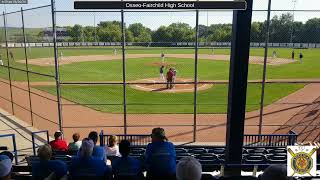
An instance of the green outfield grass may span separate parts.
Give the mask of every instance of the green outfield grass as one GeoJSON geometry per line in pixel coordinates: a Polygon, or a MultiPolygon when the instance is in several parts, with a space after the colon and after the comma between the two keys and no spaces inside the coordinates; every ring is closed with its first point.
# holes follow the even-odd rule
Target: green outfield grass
{"type": "MultiPolygon", "coordinates": [[[[110,61],[86,62],[76,63],[60,66],[61,81],[117,81],[122,80],[122,61],[118,60],[110,61]]],[[[279,66],[268,66],[267,71],[267,79],[303,79],[320,78],[319,70],[320,66],[319,60],[320,56],[320,49],[303,49],[304,59],[303,65],[298,62],[279,66]]],[[[145,64],[152,62],[159,62],[160,58],[142,58],[138,59],[129,59],[127,62],[127,80],[133,80],[158,76],[158,67],[153,67],[145,64]]],[[[200,80],[227,80],[229,72],[229,63],[224,61],[213,61],[200,59],[199,64],[199,76],[200,80]]],[[[194,64],[194,59],[188,59],[166,58],[167,62],[176,63],[175,67],[178,69],[180,77],[189,78],[193,78],[194,64]]],[[[112,48],[61,48],[65,56],[78,55],[109,54],[113,52],[112,48]]],[[[53,56],[50,48],[33,48],[27,53],[30,53],[29,58],[35,58],[53,56]]],[[[249,65],[249,79],[261,79],[262,75],[262,65],[249,65]]],[[[30,70],[40,73],[54,75],[54,66],[44,67],[29,65],[30,70]]],[[[148,48],[144,50],[133,50],[129,49],[127,53],[142,53],[146,54],[155,53],[160,53],[162,48],[148,48]]],[[[12,70],[12,79],[18,81],[25,81],[25,73],[20,71],[12,70]]],[[[277,49],[278,55],[283,58],[287,58],[291,56],[291,49],[277,49]]],[[[164,50],[168,53],[194,53],[192,49],[169,49],[164,50]]],[[[30,81],[52,81],[55,79],[33,75],[30,81]]],[[[16,61],[23,59],[23,49],[12,49],[16,57],[16,61]]],[[[263,56],[263,49],[253,48],[250,55],[263,56]]],[[[20,63],[11,61],[11,66],[18,68],[26,69],[25,65],[20,63]]],[[[0,67],[0,78],[7,78],[6,68],[0,67]]],[[[215,54],[228,54],[230,49],[216,49],[215,54]]],[[[211,53],[211,50],[202,49],[200,53],[211,53]]],[[[270,54],[274,49],[270,49],[270,54]]]]}
{"type": "MultiPolygon", "coordinates": [[[[133,113],[192,113],[193,109],[193,93],[185,93],[167,94],[151,92],[144,92],[128,88],[128,112],[133,113]]],[[[60,66],[60,76],[62,82],[87,81],[85,82],[110,81],[122,81],[122,60],[112,60],[110,61],[82,62],[64,65],[60,66]]],[[[96,106],[92,105],[87,105],[95,109],[107,112],[122,113],[122,93],[121,86],[95,86],[91,87],[79,86],[62,86],[62,97],[79,103],[92,104],[104,103],[113,105],[96,106]]],[[[320,75],[319,71],[320,67],[320,49],[303,49],[304,61],[301,65],[298,61],[291,64],[276,66],[267,66],[267,79],[319,79],[320,75]]],[[[198,107],[200,113],[222,113],[226,112],[227,96],[227,85],[216,85],[208,90],[199,92],[199,103],[198,107]]],[[[141,79],[159,77],[159,67],[150,65],[152,63],[159,62],[161,58],[138,58],[136,59],[128,59],[126,63],[127,69],[126,77],[128,81],[141,79]]],[[[202,59],[199,61],[198,72],[199,80],[229,80],[229,62],[223,61],[215,61],[202,59]]],[[[267,86],[266,99],[266,105],[271,103],[303,87],[303,85],[283,84],[273,84],[267,86]]],[[[178,72],[178,77],[192,79],[194,78],[194,59],[166,58],[166,62],[173,63],[178,72]]],[[[107,48],[101,47],[97,48],[90,47],[88,48],[59,48],[60,53],[62,51],[64,56],[86,55],[109,54],[113,54],[113,48],[107,48]]],[[[194,53],[194,49],[154,48],[137,49],[130,47],[127,51],[128,54],[159,54],[163,51],[166,53],[187,54],[194,53]]],[[[249,84],[247,111],[258,109],[261,90],[259,85],[255,85],[249,84]]],[[[32,48],[27,50],[29,59],[45,57],[52,57],[53,53],[51,48],[32,48]]],[[[257,80],[262,78],[263,65],[258,65],[250,64],[249,69],[249,80],[257,80]]],[[[11,50],[15,55],[15,61],[10,62],[11,66],[22,69],[26,68],[25,64],[15,62],[24,58],[24,50],[16,48],[11,50]]],[[[29,69],[35,72],[46,74],[54,75],[54,66],[42,67],[33,65],[29,65],[29,69]]],[[[27,73],[15,70],[11,70],[11,78],[15,81],[27,81],[26,74],[27,73]]],[[[30,74],[30,82],[43,81],[55,81],[53,78],[30,74]]],[[[284,58],[290,58],[292,49],[280,49],[276,49],[278,56],[284,58]]],[[[252,48],[250,54],[256,56],[263,56],[264,49],[260,48],[252,48]]],[[[0,78],[8,79],[8,73],[6,68],[0,66],[0,78]]],[[[230,54],[230,49],[215,49],[214,54],[230,54]]],[[[211,54],[211,49],[200,49],[200,53],[207,54],[211,54]]],[[[55,90],[51,87],[35,87],[50,92],[55,90]]],[[[1,48],[2,58],[6,53],[1,48]]],[[[273,49],[269,49],[269,56],[271,56],[273,49]]]]}
{"type": "MultiPolygon", "coordinates": [[[[136,90],[129,87],[127,89],[127,113],[193,113],[193,93],[174,93],[176,94],[169,93],[147,92],[136,90]]],[[[62,89],[62,95],[65,99],[82,104],[86,104],[87,106],[100,111],[114,113],[123,113],[123,108],[122,104],[123,100],[122,96],[123,91],[122,86],[117,86],[114,85],[110,86],[64,86],[62,89]],[[91,104],[110,104],[108,105],[89,105],[91,104]]],[[[226,113],[227,109],[227,101],[228,89],[227,85],[219,85],[215,85],[210,89],[198,92],[198,113],[226,113]]],[[[268,84],[266,87],[265,105],[270,104],[283,97],[303,87],[303,84],[268,84]]],[[[247,111],[255,110],[259,108],[259,102],[261,91],[261,85],[253,84],[249,84],[248,88],[247,105],[247,111]]],[[[37,86],[37,88],[55,95],[56,92],[54,87],[50,86],[37,86]]]]}

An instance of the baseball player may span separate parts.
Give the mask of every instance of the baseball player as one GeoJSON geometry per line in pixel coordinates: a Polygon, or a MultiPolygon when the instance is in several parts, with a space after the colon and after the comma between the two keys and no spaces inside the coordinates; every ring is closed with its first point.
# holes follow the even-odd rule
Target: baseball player
{"type": "Polygon", "coordinates": [[[302,65],[303,61],[303,55],[301,51],[299,55],[300,62],[302,65]]]}
{"type": "Polygon", "coordinates": [[[273,58],[277,58],[277,53],[274,49],[273,54],[273,58]]]}
{"type": "Polygon", "coordinates": [[[165,55],[162,51],[161,55],[161,59],[162,63],[164,63],[165,55]]]}
{"type": "Polygon", "coordinates": [[[167,89],[172,89],[173,87],[172,80],[173,82],[173,72],[171,67],[167,73],[166,80],[167,78],[167,89]]]}
{"type": "Polygon", "coordinates": [[[3,66],[4,64],[2,59],[2,55],[0,53],[0,65],[3,66]]]}
{"type": "Polygon", "coordinates": [[[64,60],[63,59],[63,52],[60,52],[60,61],[64,60]]]}
{"type": "Polygon", "coordinates": [[[11,59],[14,61],[14,55],[12,51],[10,51],[9,54],[11,59]]]}
{"type": "Polygon", "coordinates": [[[295,53],[293,49],[291,56],[292,55],[291,57],[294,62],[295,57],[295,53]]]}
{"type": "Polygon", "coordinates": [[[117,55],[117,49],[115,47],[113,53],[115,55],[117,55]]]}
{"type": "Polygon", "coordinates": [[[173,87],[175,87],[176,78],[177,72],[175,68],[173,68],[172,72],[173,70],[173,87]]]}
{"type": "Polygon", "coordinates": [[[164,74],[163,75],[164,71],[164,67],[163,64],[160,68],[160,79],[164,81],[165,81],[164,74]]]}

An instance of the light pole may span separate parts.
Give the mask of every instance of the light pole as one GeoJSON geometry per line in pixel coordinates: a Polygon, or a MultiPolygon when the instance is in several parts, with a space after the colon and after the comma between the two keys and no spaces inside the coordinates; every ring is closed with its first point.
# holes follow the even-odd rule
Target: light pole
{"type": "Polygon", "coordinates": [[[290,38],[290,42],[292,45],[293,41],[293,38],[294,26],[295,12],[296,4],[298,0],[292,0],[293,4],[292,15],[293,16],[292,19],[291,31],[290,38]]]}

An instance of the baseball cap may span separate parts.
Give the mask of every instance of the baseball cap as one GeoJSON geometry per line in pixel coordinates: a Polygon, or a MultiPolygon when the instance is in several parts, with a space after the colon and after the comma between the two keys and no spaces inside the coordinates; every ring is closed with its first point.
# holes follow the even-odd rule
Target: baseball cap
{"type": "Polygon", "coordinates": [[[199,180],[201,179],[202,171],[202,167],[198,160],[192,157],[184,157],[186,158],[182,158],[177,165],[177,167],[176,176],[178,180],[199,180]]]}
{"type": "Polygon", "coordinates": [[[167,139],[165,135],[165,130],[164,129],[159,127],[160,128],[154,128],[152,131],[152,132],[151,136],[156,138],[163,139],[167,139]]]}
{"type": "Polygon", "coordinates": [[[4,177],[8,175],[11,171],[12,167],[12,163],[10,158],[8,156],[4,155],[0,155],[0,177],[4,177]]]}
{"type": "Polygon", "coordinates": [[[62,136],[62,132],[61,131],[57,131],[54,133],[54,137],[57,138],[62,136]]]}
{"type": "Polygon", "coordinates": [[[4,151],[0,153],[0,155],[4,155],[8,157],[9,157],[9,160],[10,158],[12,162],[14,158],[14,157],[13,153],[12,153],[8,151],[4,151]]]}

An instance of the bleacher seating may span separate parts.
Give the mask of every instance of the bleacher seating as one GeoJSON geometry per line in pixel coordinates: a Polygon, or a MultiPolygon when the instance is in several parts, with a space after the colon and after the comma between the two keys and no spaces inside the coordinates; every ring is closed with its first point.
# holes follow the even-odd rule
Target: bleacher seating
{"type": "MultiPolygon", "coordinates": [[[[285,146],[264,146],[266,147],[258,146],[247,146],[243,148],[243,160],[241,165],[237,165],[243,171],[251,172],[255,169],[261,171],[262,171],[266,168],[271,164],[287,164],[287,154],[285,146]]],[[[183,145],[179,145],[175,147],[177,158],[177,162],[184,157],[191,156],[195,158],[200,162],[202,166],[203,172],[208,172],[219,171],[223,168],[233,165],[225,165],[225,154],[226,148],[223,146],[205,146],[183,145]]],[[[31,174],[31,168],[32,162],[39,161],[39,158],[35,156],[30,156],[27,166],[13,166],[13,172],[22,172],[19,175],[15,174],[16,179],[32,179],[31,174]]],[[[141,145],[137,143],[138,144],[132,147],[130,156],[140,159],[143,163],[144,159],[144,154],[146,150],[146,144],[141,145]]],[[[72,154],[76,156],[77,152],[59,152],[55,151],[53,155],[53,159],[64,161],[70,167],[72,154]]],[[[254,177],[243,177],[225,178],[221,177],[216,179],[258,179],[254,177]]],[[[208,179],[215,179],[209,174],[204,173],[202,177],[203,180],[208,179]]],[[[115,157],[107,157],[111,162],[115,157]]],[[[146,139],[143,139],[143,143],[147,142],[146,139]]],[[[91,179],[95,179],[92,176],[91,179]]],[[[141,137],[139,140],[143,138],[141,137]]]]}

